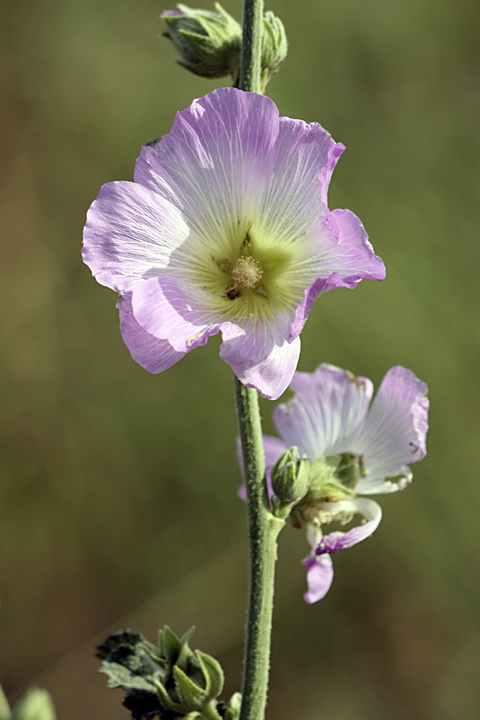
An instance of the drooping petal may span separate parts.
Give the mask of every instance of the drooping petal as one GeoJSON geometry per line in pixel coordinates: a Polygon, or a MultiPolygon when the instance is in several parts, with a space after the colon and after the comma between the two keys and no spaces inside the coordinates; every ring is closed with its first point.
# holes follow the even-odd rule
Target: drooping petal
{"type": "Polygon", "coordinates": [[[237,238],[239,224],[243,227],[244,236],[250,223],[259,215],[273,171],[279,124],[278,110],[273,102],[267,97],[230,88],[221,88],[194,102],[190,107],[178,114],[169,135],[143,149],[135,170],[135,180],[177,203],[201,241],[209,247],[223,246],[227,237],[237,238]]]}
{"type": "Polygon", "coordinates": [[[135,319],[148,333],[162,340],[167,340],[178,353],[186,353],[201,345],[205,345],[209,337],[219,332],[219,325],[215,317],[208,308],[208,293],[198,288],[188,286],[181,281],[174,278],[165,277],[163,278],[153,278],[135,285],[132,292],[132,302],[135,319]]]}
{"type": "Polygon", "coordinates": [[[410,469],[404,465],[420,461],[426,455],[426,436],[428,428],[428,412],[427,385],[417,378],[413,372],[401,366],[397,366],[390,369],[386,375],[372,404],[366,423],[355,439],[351,451],[363,454],[367,476],[358,483],[356,492],[363,494],[392,492],[404,488],[411,477],[410,469]],[[398,483],[387,480],[397,476],[404,479],[398,483]]]}
{"type": "Polygon", "coordinates": [[[262,396],[270,400],[275,400],[285,391],[289,384],[297,366],[300,349],[300,339],[298,338],[291,343],[287,342],[280,326],[274,323],[259,323],[251,328],[242,328],[226,322],[222,327],[223,342],[220,349],[220,357],[231,366],[234,372],[241,382],[248,387],[256,388],[262,396]]]}
{"type": "Polygon", "coordinates": [[[326,456],[351,451],[351,441],[365,421],[373,390],[372,381],[361,377],[357,378],[350,373],[332,365],[321,364],[314,373],[296,373],[290,387],[296,394],[290,401],[277,407],[274,413],[274,422],[287,447],[295,445],[312,460],[326,456]]]}
{"type": "Polygon", "coordinates": [[[117,305],[120,315],[120,327],[123,339],[134,360],[149,372],[156,374],[167,369],[184,357],[185,353],[175,351],[167,340],[161,340],[148,333],[135,319],[132,306],[131,293],[127,293],[120,298],[117,305]]]}
{"type": "Polygon", "coordinates": [[[103,186],[88,212],[84,233],[83,259],[99,283],[118,291],[126,291],[141,279],[151,277],[165,270],[173,253],[188,238],[189,230],[179,210],[166,200],[147,188],[133,182],[112,182],[103,186]]]}
{"type": "Polygon", "coordinates": [[[326,219],[327,233],[333,240],[329,243],[325,242],[323,250],[317,259],[318,267],[318,278],[305,290],[304,297],[296,311],[295,319],[292,325],[290,338],[296,337],[302,330],[311,309],[316,299],[322,294],[333,289],[342,288],[354,289],[361,279],[381,280],[385,279],[385,267],[383,261],[376,255],[360,220],[350,210],[335,210],[328,213],[326,219]]]}
{"type": "Polygon", "coordinates": [[[323,536],[318,546],[314,552],[318,555],[340,552],[360,542],[370,536],[377,528],[381,520],[382,514],[381,508],[375,501],[365,498],[357,498],[350,500],[345,500],[334,502],[327,502],[322,504],[322,511],[330,513],[332,520],[342,519],[342,517],[360,514],[368,521],[346,532],[333,532],[323,536]]]}
{"type": "Polygon", "coordinates": [[[307,603],[312,604],[322,599],[327,593],[332,583],[334,574],[333,565],[331,558],[328,554],[323,554],[318,556],[309,556],[302,561],[307,571],[307,579],[308,591],[304,594],[304,598],[307,603]]]}

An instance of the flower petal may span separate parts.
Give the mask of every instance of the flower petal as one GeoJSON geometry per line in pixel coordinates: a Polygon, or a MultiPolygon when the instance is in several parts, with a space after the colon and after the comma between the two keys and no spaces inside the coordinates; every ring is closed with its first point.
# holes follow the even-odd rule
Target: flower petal
{"type": "Polygon", "coordinates": [[[383,261],[376,255],[360,220],[350,210],[335,210],[327,214],[326,225],[333,241],[324,244],[323,250],[317,259],[319,277],[305,291],[304,298],[296,310],[295,320],[292,325],[290,339],[297,336],[301,332],[316,299],[322,294],[333,289],[342,288],[354,289],[361,279],[381,280],[385,279],[385,267],[383,261]]]}
{"type": "Polygon", "coordinates": [[[302,561],[307,570],[307,577],[308,591],[304,594],[304,598],[307,603],[312,604],[322,599],[327,593],[332,583],[334,573],[332,560],[328,554],[324,554],[317,556],[309,556],[302,561]]]}
{"type": "Polygon", "coordinates": [[[193,229],[208,246],[219,242],[223,246],[226,237],[238,235],[238,224],[245,224],[244,234],[262,206],[273,171],[279,124],[278,110],[273,102],[267,97],[230,88],[221,88],[194,102],[187,110],[178,113],[170,134],[143,148],[135,170],[135,180],[159,193],[179,206],[193,229]]]}
{"type": "Polygon", "coordinates": [[[209,294],[202,290],[185,284],[181,281],[174,278],[163,277],[151,279],[143,282],[137,283],[133,289],[133,312],[136,320],[147,332],[156,337],[168,341],[177,352],[186,353],[201,345],[205,345],[209,337],[219,332],[219,326],[208,307],[209,294]]]}
{"type": "Polygon", "coordinates": [[[329,133],[316,123],[308,124],[304,121],[281,117],[274,172],[262,212],[262,216],[257,226],[260,233],[278,244],[297,244],[313,231],[318,232],[319,221],[324,219],[327,211],[322,200],[319,177],[326,168],[332,153],[343,151],[345,146],[335,143],[329,133]]]}
{"type": "Polygon", "coordinates": [[[353,514],[360,514],[369,521],[364,524],[356,527],[346,532],[333,532],[323,536],[315,552],[318,555],[338,552],[349,548],[367,538],[377,529],[382,517],[382,511],[380,506],[375,501],[365,498],[356,498],[351,500],[346,500],[322,503],[322,510],[330,514],[333,520],[353,514]]]}
{"type": "Polygon", "coordinates": [[[411,477],[409,469],[405,464],[420,461],[426,455],[426,436],[428,428],[428,411],[427,386],[415,376],[413,372],[401,366],[397,366],[390,369],[386,375],[372,404],[366,423],[355,439],[351,451],[363,454],[367,476],[358,483],[355,491],[362,494],[390,492],[404,488],[411,477]],[[404,482],[397,483],[384,479],[402,475],[404,482]]]}
{"type": "Polygon", "coordinates": [[[290,401],[277,407],[274,413],[274,422],[287,447],[295,445],[312,460],[326,456],[351,451],[351,441],[365,421],[373,390],[372,381],[361,377],[357,378],[348,372],[329,364],[321,364],[314,373],[296,373],[290,387],[296,394],[290,401]]]}
{"type": "Polygon", "coordinates": [[[159,339],[148,333],[135,319],[132,306],[131,293],[127,293],[119,299],[117,306],[120,313],[120,327],[123,339],[131,354],[132,358],[148,371],[155,374],[167,369],[180,360],[185,353],[175,351],[168,341],[159,339]]]}
{"type": "Polygon", "coordinates": [[[188,238],[189,230],[179,210],[166,200],[147,188],[133,182],[112,182],[103,186],[97,198],[92,204],[87,214],[87,220],[84,230],[84,247],[82,252],[84,261],[90,268],[98,282],[117,291],[127,291],[140,279],[150,277],[166,267],[172,254],[188,238]]]}
{"type": "Polygon", "coordinates": [[[246,329],[226,322],[222,326],[222,334],[223,340],[220,350],[220,357],[231,366],[235,374],[244,385],[257,389],[262,396],[270,400],[275,400],[285,391],[291,380],[298,362],[300,350],[300,338],[288,343],[280,327],[271,323],[259,323],[246,329]]]}

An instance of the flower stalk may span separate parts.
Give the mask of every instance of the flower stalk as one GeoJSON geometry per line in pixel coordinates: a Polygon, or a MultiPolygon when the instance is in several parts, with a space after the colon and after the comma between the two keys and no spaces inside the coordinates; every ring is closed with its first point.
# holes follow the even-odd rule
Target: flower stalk
{"type": "MultiPolygon", "coordinates": [[[[248,519],[250,547],[248,616],[247,620],[242,697],[240,720],[264,720],[269,673],[276,551],[276,541],[284,521],[274,517],[270,511],[266,478],[261,421],[257,390],[245,387],[235,376],[236,403],[242,449],[247,497],[248,519]]],[[[261,62],[263,7],[263,0],[244,0],[242,49],[239,88],[247,92],[261,93],[261,62]]]]}
{"type": "Polygon", "coordinates": [[[239,422],[247,496],[250,549],[250,577],[242,701],[240,720],[263,720],[265,709],[268,682],[274,589],[274,579],[277,537],[285,523],[281,519],[274,517],[270,510],[266,480],[262,433],[257,391],[246,387],[235,377],[237,411],[239,422]]]}
{"type": "Polygon", "coordinates": [[[263,16],[264,4],[263,0],[244,0],[242,29],[243,28],[242,46],[239,89],[249,92],[261,93],[261,64],[262,42],[263,16]]]}

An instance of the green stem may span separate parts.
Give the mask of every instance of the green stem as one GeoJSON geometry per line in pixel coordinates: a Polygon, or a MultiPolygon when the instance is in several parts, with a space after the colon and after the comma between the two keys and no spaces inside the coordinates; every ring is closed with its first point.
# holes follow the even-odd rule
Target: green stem
{"type": "Polygon", "coordinates": [[[246,485],[250,544],[250,580],[242,697],[240,720],[264,720],[269,671],[276,551],[276,542],[278,535],[285,522],[273,516],[270,510],[265,475],[265,466],[261,424],[257,391],[247,388],[236,378],[236,400],[242,446],[245,481],[246,485]]]}
{"type": "Polygon", "coordinates": [[[213,700],[203,707],[201,711],[201,715],[204,720],[221,720],[221,717],[216,709],[216,702],[217,701],[213,700]]]}
{"type": "Polygon", "coordinates": [[[261,55],[262,37],[263,15],[264,5],[263,0],[244,0],[243,17],[243,33],[239,88],[244,91],[257,93],[261,94],[261,55]]]}

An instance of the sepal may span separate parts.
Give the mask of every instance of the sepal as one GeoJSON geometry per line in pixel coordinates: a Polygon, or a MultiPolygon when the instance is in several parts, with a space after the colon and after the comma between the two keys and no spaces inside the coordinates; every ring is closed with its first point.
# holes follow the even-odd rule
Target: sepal
{"type": "Polygon", "coordinates": [[[290,450],[286,451],[279,459],[273,468],[271,476],[272,480],[272,487],[276,497],[279,502],[274,504],[277,516],[284,518],[291,508],[302,500],[308,492],[310,485],[310,464],[306,456],[301,458],[297,447],[293,446],[290,450]]]}
{"type": "Polygon", "coordinates": [[[288,43],[285,28],[283,22],[273,12],[269,11],[264,14],[263,23],[262,50],[261,63],[262,68],[261,73],[262,91],[264,92],[269,80],[279,71],[280,67],[286,59],[288,51],[288,43]]]}

